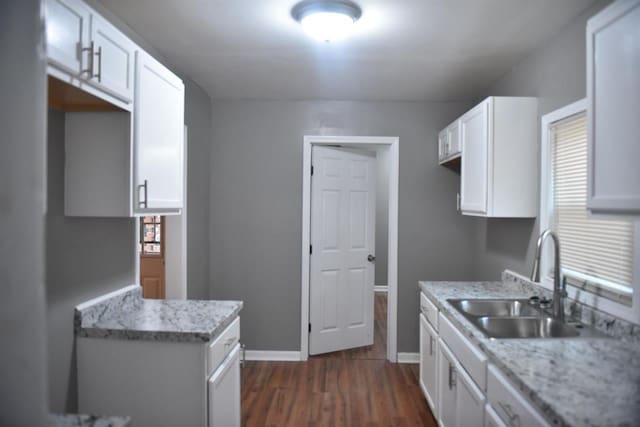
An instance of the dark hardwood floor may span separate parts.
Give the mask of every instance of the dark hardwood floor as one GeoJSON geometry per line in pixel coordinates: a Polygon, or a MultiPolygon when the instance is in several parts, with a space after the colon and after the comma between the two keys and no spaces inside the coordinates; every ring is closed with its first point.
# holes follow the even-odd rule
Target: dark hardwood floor
{"type": "Polygon", "coordinates": [[[386,361],[386,294],[376,293],[376,316],[374,346],[312,357],[306,362],[247,362],[242,371],[242,416],[243,426],[419,426],[435,427],[437,424],[430,412],[418,384],[418,365],[408,364],[394,364],[386,361]]]}

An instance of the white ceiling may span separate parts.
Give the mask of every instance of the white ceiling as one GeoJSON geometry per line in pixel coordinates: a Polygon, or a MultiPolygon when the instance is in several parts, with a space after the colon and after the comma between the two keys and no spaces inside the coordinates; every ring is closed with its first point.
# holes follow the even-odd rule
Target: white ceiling
{"type": "Polygon", "coordinates": [[[101,0],[102,4],[130,26],[180,70],[206,90],[213,99],[319,99],[372,100],[425,100],[438,101],[471,99],[507,71],[529,52],[545,41],[592,4],[591,0],[357,0],[364,13],[351,37],[340,42],[324,43],[309,39],[289,14],[295,0],[101,0]]]}

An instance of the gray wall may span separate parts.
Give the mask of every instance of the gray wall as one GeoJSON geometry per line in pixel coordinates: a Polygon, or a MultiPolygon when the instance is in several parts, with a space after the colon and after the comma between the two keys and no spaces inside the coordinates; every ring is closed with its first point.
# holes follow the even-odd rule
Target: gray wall
{"type": "MultiPolygon", "coordinates": [[[[49,369],[49,402],[52,410],[74,412],[77,407],[76,361],[73,334],[73,307],[83,301],[138,281],[134,276],[134,254],[135,224],[133,219],[66,218],[63,213],[64,197],[64,113],[49,111],[48,197],[47,236],[47,298],[49,369]]],[[[189,79],[182,76],[185,84],[185,124],[189,127],[188,155],[188,237],[187,298],[209,298],[208,273],[209,220],[208,216],[209,152],[211,137],[211,105],[208,95],[189,79]]],[[[93,1],[88,2],[142,47],[160,59],[161,55],[101,5],[93,1]]]]}
{"type": "Polygon", "coordinates": [[[0,426],[45,426],[47,410],[46,385],[46,353],[44,283],[44,236],[45,184],[44,170],[45,156],[46,93],[43,37],[40,0],[7,0],[0,2],[0,51],[4,57],[0,72],[0,91],[4,105],[0,117],[1,140],[0,145],[0,284],[2,291],[0,302],[0,336],[2,344],[0,352],[0,426]]]}
{"type": "Polygon", "coordinates": [[[48,197],[46,223],[46,271],[49,390],[50,409],[54,411],[76,412],[77,408],[77,384],[73,321],[74,305],[108,292],[137,282],[135,275],[135,220],[131,218],[73,218],[64,216],[64,113],[49,109],[48,120],[48,150],[47,173],[48,197]]]}
{"type": "Polygon", "coordinates": [[[211,150],[211,239],[210,274],[213,299],[243,299],[243,341],[250,350],[298,350],[300,346],[301,207],[302,201],[302,137],[307,134],[332,134],[400,136],[399,231],[398,351],[418,351],[418,279],[471,279],[473,220],[456,214],[456,195],[459,178],[457,174],[437,165],[437,132],[467,106],[459,103],[334,102],[326,101],[239,101],[235,102],[213,102],[213,138],[211,150]]]}
{"type": "MultiPolygon", "coordinates": [[[[520,62],[509,72],[489,87],[482,96],[534,96],[539,97],[538,117],[586,96],[586,39],[585,34],[586,20],[610,2],[599,1],[572,22],[545,44],[520,62]]],[[[497,279],[505,267],[528,275],[532,265],[535,244],[539,233],[537,220],[479,219],[476,232],[474,275],[476,279],[497,279]]]]}
{"type": "Polygon", "coordinates": [[[185,123],[188,127],[188,145],[187,160],[188,166],[187,191],[187,298],[194,299],[209,299],[209,293],[209,161],[211,141],[211,102],[209,96],[198,86],[190,80],[183,77],[186,91],[185,98],[185,123]]]}

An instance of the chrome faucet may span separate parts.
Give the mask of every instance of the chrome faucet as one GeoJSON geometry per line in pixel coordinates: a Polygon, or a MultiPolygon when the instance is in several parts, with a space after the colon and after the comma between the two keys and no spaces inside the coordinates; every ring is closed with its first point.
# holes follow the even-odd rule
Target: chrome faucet
{"type": "Polygon", "coordinates": [[[534,264],[531,276],[531,280],[535,282],[540,282],[540,276],[539,267],[542,247],[547,237],[551,237],[554,243],[554,281],[552,307],[553,316],[559,320],[564,321],[564,300],[567,295],[565,282],[561,279],[560,248],[559,237],[553,232],[547,228],[538,238],[534,264]]]}

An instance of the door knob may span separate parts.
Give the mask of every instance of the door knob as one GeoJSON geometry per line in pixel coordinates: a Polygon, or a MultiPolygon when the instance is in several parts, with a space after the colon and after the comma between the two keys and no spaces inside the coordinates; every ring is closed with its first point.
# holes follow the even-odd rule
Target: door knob
{"type": "Polygon", "coordinates": [[[367,258],[368,261],[370,262],[374,262],[376,258],[376,257],[370,254],[369,254],[367,258]]]}

